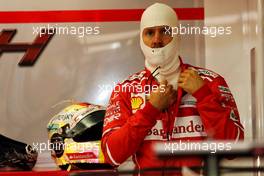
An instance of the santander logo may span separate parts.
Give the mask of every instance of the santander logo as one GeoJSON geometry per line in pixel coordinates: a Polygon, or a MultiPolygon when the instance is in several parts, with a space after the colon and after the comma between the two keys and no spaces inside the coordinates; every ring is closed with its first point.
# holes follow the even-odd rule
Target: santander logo
{"type": "MultiPolygon", "coordinates": [[[[187,116],[185,117],[176,117],[173,130],[171,133],[171,137],[174,138],[196,137],[198,137],[207,136],[203,125],[199,116],[187,116]]],[[[163,140],[166,135],[162,125],[162,121],[160,120],[158,120],[156,124],[152,129],[148,131],[147,138],[146,136],[145,140],[163,140]]]]}
{"type": "Polygon", "coordinates": [[[175,134],[182,133],[189,133],[200,132],[204,132],[204,126],[199,124],[195,124],[195,123],[192,119],[187,126],[181,125],[175,126],[172,133],[174,134],[175,132],[175,134]]]}

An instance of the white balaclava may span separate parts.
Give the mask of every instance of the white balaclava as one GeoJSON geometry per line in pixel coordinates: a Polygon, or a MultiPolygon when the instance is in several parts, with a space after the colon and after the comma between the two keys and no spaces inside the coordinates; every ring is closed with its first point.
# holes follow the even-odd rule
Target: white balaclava
{"type": "Polygon", "coordinates": [[[146,45],[143,40],[142,36],[143,34],[143,29],[156,26],[163,26],[178,27],[178,18],[174,10],[170,7],[164,4],[159,3],[155,3],[147,8],[142,15],[141,19],[140,30],[140,45],[142,50],[145,57],[145,65],[148,70],[152,73],[157,67],[161,67],[153,74],[160,73],[154,78],[157,78],[159,82],[165,79],[167,80],[169,84],[173,85],[173,89],[177,89],[177,83],[180,72],[179,50],[179,39],[177,35],[174,35],[172,41],[165,46],[161,48],[152,48],[146,45]]]}

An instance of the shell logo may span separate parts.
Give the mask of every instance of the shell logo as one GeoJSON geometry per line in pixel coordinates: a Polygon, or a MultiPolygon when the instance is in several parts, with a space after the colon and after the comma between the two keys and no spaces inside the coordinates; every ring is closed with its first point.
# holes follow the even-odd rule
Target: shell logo
{"type": "Polygon", "coordinates": [[[143,103],[143,98],[138,96],[137,97],[133,97],[131,98],[131,102],[132,110],[135,110],[140,109],[140,108],[143,103]]]}

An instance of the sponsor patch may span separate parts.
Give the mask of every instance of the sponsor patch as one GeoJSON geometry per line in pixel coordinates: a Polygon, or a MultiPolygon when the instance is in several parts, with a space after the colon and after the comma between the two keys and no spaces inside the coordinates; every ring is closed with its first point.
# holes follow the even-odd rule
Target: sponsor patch
{"type": "Polygon", "coordinates": [[[132,113],[136,113],[137,110],[142,109],[145,105],[146,94],[144,93],[131,93],[131,97],[130,102],[131,100],[131,105],[132,113]]]}
{"type": "MultiPolygon", "coordinates": [[[[172,139],[183,138],[194,137],[198,137],[207,136],[206,132],[205,131],[204,126],[201,121],[200,116],[187,116],[185,117],[176,117],[173,130],[171,134],[172,138],[172,139]]],[[[150,130],[149,130],[147,135],[145,138],[145,140],[166,140],[166,135],[162,125],[162,121],[161,120],[157,120],[157,122],[154,127],[150,130]]]]}
{"type": "Polygon", "coordinates": [[[143,104],[143,98],[139,96],[135,96],[137,97],[131,97],[131,102],[132,110],[136,110],[140,109],[143,104]]]}
{"type": "Polygon", "coordinates": [[[222,93],[221,96],[225,98],[225,101],[228,101],[235,102],[235,101],[232,95],[230,94],[222,93]]]}
{"type": "Polygon", "coordinates": [[[231,110],[230,115],[230,119],[234,121],[238,121],[239,120],[234,111],[235,110],[231,110]]]}
{"type": "Polygon", "coordinates": [[[129,78],[124,80],[120,83],[122,84],[126,82],[127,81],[133,81],[137,79],[140,80],[143,78],[146,72],[147,71],[142,71],[142,72],[134,74],[129,77],[127,77],[129,78]]]}
{"type": "Polygon", "coordinates": [[[105,126],[109,123],[115,120],[118,120],[120,117],[121,116],[120,101],[117,101],[113,103],[108,106],[106,112],[104,122],[104,126],[105,126]]]}
{"type": "Polygon", "coordinates": [[[202,122],[200,116],[187,116],[185,117],[177,117],[174,124],[174,128],[172,134],[172,138],[177,138],[194,137],[199,137],[208,135],[206,133],[202,122]]]}
{"type": "Polygon", "coordinates": [[[189,94],[186,94],[186,95],[182,97],[180,107],[192,107],[196,106],[196,102],[197,102],[196,98],[189,94]]]}
{"type": "Polygon", "coordinates": [[[114,93],[110,100],[110,102],[115,100],[119,95],[118,93],[114,93]]]}
{"type": "Polygon", "coordinates": [[[214,81],[209,77],[205,76],[201,76],[201,77],[204,81],[206,79],[211,82],[214,81]]]}
{"type": "Polygon", "coordinates": [[[117,113],[120,113],[121,112],[120,105],[120,101],[117,101],[113,103],[108,106],[106,112],[105,116],[107,117],[113,115],[117,113]]]}
{"type": "Polygon", "coordinates": [[[231,94],[231,92],[229,88],[224,86],[218,86],[220,92],[224,93],[228,93],[231,94]]]}
{"type": "Polygon", "coordinates": [[[69,160],[76,160],[91,159],[97,159],[97,156],[92,152],[87,152],[83,153],[67,153],[66,155],[68,156],[69,160]]]}
{"type": "Polygon", "coordinates": [[[218,77],[219,75],[211,71],[203,69],[198,69],[198,73],[200,76],[200,74],[213,77],[214,78],[218,77]]]}
{"type": "Polygon", "coordinates": [[[157,121],[154,127],[148,131],[148,133],[146,137],[145,136],[145,140],[167,140],[166,137],[166,135],[163,129],[162,120],[157,120],[157,121]]]}

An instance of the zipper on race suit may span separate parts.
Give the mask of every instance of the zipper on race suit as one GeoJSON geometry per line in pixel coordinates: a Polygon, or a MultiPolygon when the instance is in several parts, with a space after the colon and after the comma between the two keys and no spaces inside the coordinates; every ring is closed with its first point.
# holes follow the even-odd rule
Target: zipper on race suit
{"type": "Polygon", "coordinates": [[[166,135],[167,135],[167,141],[170,141],[170,135],[168,131],[166,135]]]}
{"type": "Polygon", "coordinates": [[[166,115],[168,119],[166,126],[167,130],[166,128],[166,135],[167,141],[170,141],[171,138],[170,133],[170,114],[166,108],[165,112],[166,110],[166,115]]]}

